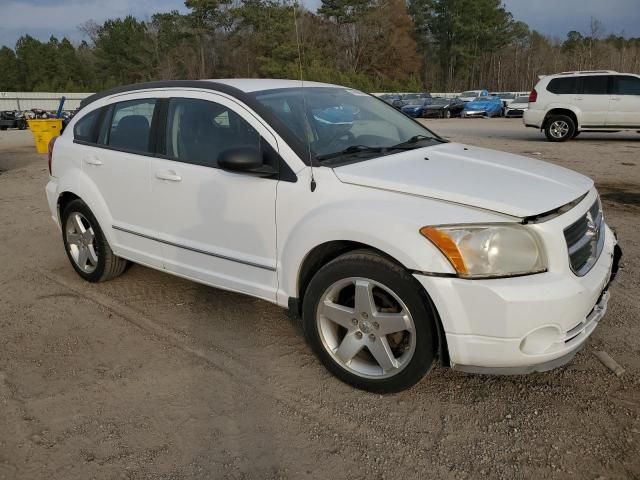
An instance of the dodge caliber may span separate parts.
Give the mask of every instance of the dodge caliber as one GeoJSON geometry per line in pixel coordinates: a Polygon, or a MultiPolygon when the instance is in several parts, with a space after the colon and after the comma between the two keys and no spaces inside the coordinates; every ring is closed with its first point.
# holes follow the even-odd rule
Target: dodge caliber
{"type": "Polygon", "coordinates": [[[605,223],[601,202],[591,179],[561,167],[528,158],[447,141],[383,101],[359,91],[335,85],[285,80],[238,79],[154,82],[121,87],[88,97],[61,136],[50,143],[47,197],[54,222],[59,226],[66,254],[77,274],[91,283],[118,277],[130,261],[216,287],[257,297],[290,309],[301,317],[307,341],[325,367],[343,381],[368,391],[391,392],[408,388],[426,375],[435,362],[465,372],[516,374],[547,370],[567,363],[587,340],[604,314],[620,254],[613,231],[605,223]]]}

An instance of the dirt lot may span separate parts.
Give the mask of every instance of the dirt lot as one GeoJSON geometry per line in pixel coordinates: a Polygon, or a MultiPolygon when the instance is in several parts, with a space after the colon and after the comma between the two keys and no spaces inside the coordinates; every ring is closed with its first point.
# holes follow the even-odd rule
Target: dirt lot
{"type": "Polygon", "coordinates": [[[382,396],[356,391],[332,378],[307,350],[298,322],[281,309],[265,302],[203,286],[135,265],[117,280],[96,286],[82,282],[69,265],[58,233],[50,220],[43,190],[47,177],[45,156],[34,154],[29,132],[0,131],[0,479],[226,478],[235,479],[365,478],[584,478],[589,479],[640,478],[640,286],[640,134],[584,134],[567,144],[548,144],[540,133],[523,127],[519,120],[430,120],[429,126],[453,140],[520,153],[567,166],[594,177],[603,195],[607,221],[617,229],[625,255],[625,267],[612,291],[609,313],[570,366],[544,374],[515,377],[474,376],[437,368],[417,386],[401,394],[382,396]],[[628,370],[620,379],[609,372],[592,353],[604,349],[628,370]]]}

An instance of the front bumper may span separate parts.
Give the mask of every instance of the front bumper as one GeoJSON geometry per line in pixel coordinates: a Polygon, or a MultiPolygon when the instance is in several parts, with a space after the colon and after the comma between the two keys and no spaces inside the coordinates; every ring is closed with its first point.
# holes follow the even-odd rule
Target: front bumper
{"type": "Polygon", "coordinates": [[[415,274],[434,302],[443,324],[452,368],[473,373],[516,374],[548,370],[567,363],[583,345],[605,313],[609,296],[607,287],[617,271],[620,254],[613,232],[607,228],[604,247],[599,259],[587,275],[578,277],[569,272],[550,272],[534,275],[502,279],[470,280],[415,274]]]}
{"type": "Polygon", "coordinates": [[[464,110],[461,115],[461,116],[465,118],[469,117],[482,117],[487,116],[487,112],[483,110],[464,110]]]}
{"type": "Polygon", "coordinates": [[[526,109],[513,109],[507,108],[505,112],[505,117],[523,117],[525,110],[526,109]]]}

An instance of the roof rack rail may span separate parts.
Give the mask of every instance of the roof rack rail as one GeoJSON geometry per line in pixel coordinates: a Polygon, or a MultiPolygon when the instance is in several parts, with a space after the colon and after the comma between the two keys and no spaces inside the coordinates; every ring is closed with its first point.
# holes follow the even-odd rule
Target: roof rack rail
{"type": "Polygon", "coordinates": [[[557,73],[556,75],[565,75],[586,74],[591,74],[610,73],[614,73],[612,74],[618,73],[617,71],[609,70],[584,70],[582,71],[569,71],[557,73]]]}

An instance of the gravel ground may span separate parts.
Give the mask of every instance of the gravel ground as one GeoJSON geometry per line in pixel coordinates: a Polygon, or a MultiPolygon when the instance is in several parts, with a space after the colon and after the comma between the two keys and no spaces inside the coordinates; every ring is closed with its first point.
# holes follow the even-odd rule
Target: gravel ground
{"type": "Polygon", "coordinates": [[[626,266],[613,287],[609,313],[570,366],[547,373],[513,377],[477,376],[436,368],[422,382],[404,393],[381,396],[354,390],[331,377],[307,349],[298,322],[282,310],[266,302],[203,286],[136,265],[115,281],[97,285],[82,282],[69,265],[59,235],[50,219],[43,190],[47,179],[46,156],[35,154],[28,132],[0,131],[0,479],[138,479],[221,478],[238,479],[385,478],[389,479],[564,478],[605,479],[640,478],[640,376],[639,293],[640,134],[584,134],[567,144],[548,144],[540,133],[523,127],[519,120],[428,120],[427,125],[452,140],[519,153],[561,164],[594,177],[602,193],[608,222],[618,229],[626,266]],[[603,366],[592,352],[604,349],[627,370],[620,379],[603,366]]]}

